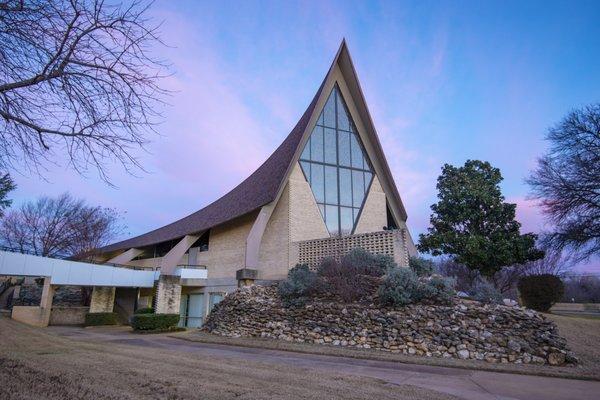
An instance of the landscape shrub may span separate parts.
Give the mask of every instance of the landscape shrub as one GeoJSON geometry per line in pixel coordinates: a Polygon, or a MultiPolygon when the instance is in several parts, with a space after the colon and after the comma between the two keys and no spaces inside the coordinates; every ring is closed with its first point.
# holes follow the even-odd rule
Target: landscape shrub
{"type": "Polygon", "coordinates": [[[286,280],[279,283],[278,292],[283,299],[288,302],[303,298],[314,294],[318,286],[317,282],[318,278],[316,273],[310,270],[308,266],[303,264],[298,264],[288,272],[288,276],[286,280]]]}
{"type": "Polygon", "coordinates": [[[385,306],[401,306],[420,301],[423,295],[422,287],[417,275],[412,269],[406,268],[394,268],[388,270],[378,290],[379,302],[385,306]]]}
{"type": "Polygon", "coordinates": [[[410,257],[409,262],[409,267],[420,277],[431,276],[434,272],[435,269],[433,261],[422,257],[410,257]]]}
{"type": "Polygon", "coordinates": [[[340,263],[343,268],[346,268],[357,274],[371,276],[383,276],[389,268],[396,267],[396,264],[391,256],[380,254],[373,254],[361,248],[355,248],[342,257],[340,263]]]}
{"type": "Polygon", "coordinates": [[[167,331],[173,329],[178,323],[180,318],[179,314],[147,314],[135,314],[131,319],[131,325],[135,331],[167,331]]]}
{"type": "Polygon", "coordinates": [[[118,325],[118,317],[116,313],[112,312],[102,312],[100,313],[87,313],[85,316],[85,323],[84,321],[85,326],[92,326],[113,325],[118,325]]]}
{"type": "Polygon", "coordinates": [[[419,278],[414,270],[410,268],[395,268],[389,270],[379,287],[378,291],[379,303],[385,306],[403,306],[424,301],[437,304],[446,304],[450,303],[455,293],[453,279],[435,275],[427,279],[423,278],[419,278]]]}
{"type": "Polygon", "coordinates": [[[136,310],[135,310],[134,314],[152,314],[154,313],[154,309],[151,307],[143,307],[145,308],[140,308],[136,310]]]}
{"type": "Polygon", "coordinates": [[[547,274],[524,276],[519,280],[518,287],[521,299],[526,307],[539,311],[547,311],[558,301],[562,298],[564,291],[564,285],[561,279],[555,275],[547,274]]]}
{"type": "Polygon", "coordinates": [[[455,285],[455,279],[444,277],[437,275],[433,275],[428,280],[422,281],[421,280],[422,292],[421,300],[428,300],[434,303],[445,304],[450,303],[455,293],[454,287],[455,285]]]}
{"type": "Polygon", "coordinates": [[[469,292],[469,294],[473,299],[483,303],[492,304],[501,304],[503,300],[503,296],[493,284],[483,279],[477,279],[475,283],[469,292]]]}
{"type": "Polygon", "coordinates": [[[325,289],[332,294],[347,302],[357,301],[373,295],[377,289],[378,284],[378,278],[384,274],[386,269],[396,266],[393,260],[390,256],[374,255],[361,249],[355,249],[346,254],[339,263],[334,259],[330,258],[324,259],[319,266],[317,273],[321,287],[321,292],[325,289]]]}

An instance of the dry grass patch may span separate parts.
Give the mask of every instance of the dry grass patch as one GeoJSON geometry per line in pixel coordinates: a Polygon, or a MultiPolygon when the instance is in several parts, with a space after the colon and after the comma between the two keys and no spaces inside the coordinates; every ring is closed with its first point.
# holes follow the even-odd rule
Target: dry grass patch
{"type": "Polygon", "coordinates": [[[452,399],[451,396],[407,385],[393,386],[379,380],[342,375],[289,366],[278,365],[276,369],[270,364],[218,357],[201,358],[196,355],[177,351],[107,343],[88,343],[55,336],[41,329],[31,328],[5,318],[0,318],[0,399],[64,399],[68,398],[93,399],[226,399],[234,397],[244,399],[366,399],[452,399]]]}

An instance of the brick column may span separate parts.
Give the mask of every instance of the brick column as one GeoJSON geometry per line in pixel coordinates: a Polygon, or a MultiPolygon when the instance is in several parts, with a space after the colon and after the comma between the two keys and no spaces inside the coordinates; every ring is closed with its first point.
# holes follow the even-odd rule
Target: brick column
{"type": "Polygon", "coordinates": [[[113,312],[115,296],[115,287],[94,286],[92,293],[89,312],[92,313],[108,313],[113,312]]]}
{"type": "Polygon", "coordinates": [[[163,275],[161,274],[156,288],[155,303],[155,314],[179,314],[180,310],[181,292],[180,276],[170,275],[163,275]]]}
{"type": "Polygon", "coordinates": [[[40,307],[42,309],[51,309],[52,305],[55,288],[51,284],[51,278],[47,276],[44,280],[43,288],[41,296],[40,307]]]}

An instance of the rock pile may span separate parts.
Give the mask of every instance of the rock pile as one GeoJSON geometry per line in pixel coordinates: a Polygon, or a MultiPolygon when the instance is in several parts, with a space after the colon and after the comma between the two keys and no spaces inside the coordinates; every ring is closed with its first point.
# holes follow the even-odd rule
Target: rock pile
{"type": "Polygon", "coordinates": [[[375,349],[388,352],[436,357],[483,360],[493,363],[525,363],[559,365],[576,363],[578,359],[567,349],[565,339],[559,336],[555,324],[536,312],[522,308],[497,305],[488,305],[456,299],[451,306],[412,305],[394,309],[380,307],[374,304],[344,303],[322,299],[314,299],[301,306],[284,306],[274,286],[251,286],[239,290],[229,295],[213,309],[203,329],[214,334],[233,337],[260,337],[307,343],[326,344],[345,347],[375,349]]]}

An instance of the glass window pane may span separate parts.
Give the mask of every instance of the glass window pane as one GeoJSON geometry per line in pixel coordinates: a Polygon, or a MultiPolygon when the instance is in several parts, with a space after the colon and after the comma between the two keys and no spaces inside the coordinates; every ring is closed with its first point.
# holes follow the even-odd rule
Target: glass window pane
{"type": "Polygon", "coordinates": [[[335,88],[331,93],[326,103],[323,111],[324,117],[324,126],[332,128],[336,127],[335,122],[336,124],[335,117],[335,88]]]}
{"type": "Polygon", "coordinates": [[[311,135],[311,160],[316,161],[323,162],[323,128],[316,126],[313,131],[311,135]]]}
{"type": "Polygon", "coordinates": [[[356,224],[357,220],[359,215],[360,209],[356,208],[353,208],[353,214],[354,224],[356,224]]]}
{"type": "Polygon", "coordinates": [[[353,207],[361,207],[364,197],[364,173],[360,171],[352,171],[353,193],[353,207]]]}
{"type": "Polygon", "coordinates": [[[344,168],[340,168],[339,171],[340,198],[340,204],[346,206],[352,206],[352,188],[351,184],[352,180],[351,174],[351,170],[344,168]]]}
{"type": "Polygon", "coordinates": [[[342,131],[338,131],[338,141],[339,163],[342,166],[351,166],[350,159],[350,134],[342,131]]]}
{"type": "Polygon", "coordinates": [[[325,221],[325,206],[322,204],[318,204],[319,209],[322,216],[325,221]]]}
{"type": "Polygon", "coordinates": [[[340,227],[342,235],[347,235],[351,233],[354,224],[353,221],[353,209],[345,207],[340,207],[340,227]]]}
{"type": "Polygon", "coordinates": [[[326,205],[326,224],[329,231],[331,235],[339,235],[339,227],[338,208],[339,207],[335,206],[326,205]]]}
{"type": "Polygon", "coordinates": [[[352,167],[359,168],[363,169],[363,155],[359,143],[355,134],[352,134],[350,138],[351,142],[352,165],[352,167]]]}
{"type": "Polygon", "coordinates": [[[302,170],[305,176],[310,185],[311,181],[311,167],[310,169],[311,163],[303,161],[300,162],[301,168],[302,170]]]}
{"type": "Polygon", "coordinates": [[[324,203],[324,173],[323,166],[319,164],[311,163],[311,187],[313,191],[317,203],[324,203]]]}
{"type": "Polygon", "coordinates": [[[188,304],[187,327],[193,328],[197,328],[202,326],[204,314],[204,294],[190,294],[189,297],[188,304]]]}
{"type": "Polygon", "coordinates": [[[306,160],[310,160],[310,136],[300,157],[302,159],[306,160]]]}
{"type": "Polygon", "coordinates": [[[324,162],[332,164],[337,164],[336,138],[336,134],[334,129],[326,128],[324,130],[324,137],[325,153],[324,162]]]}
{"type": "Polygon", "coordinates": [[[223,294],[221,293],[210,293],[209,304],[209,313],[213,309],[215,305],[222,301],[223,297],[223,294]]]}
{"type": "Polygon", "coordinates": [[[345,107],[341,98],[338,94],[337,99],[337,115],[338,129],[340,129],[348,131],[350,128],[350,124],[347,112],[346,111],[345,107]]]}
{"type": "Polygon", "coordinates": [[[325,166],[325,202],[331,204],[338,204],[338,203],[337,167],[325,166]]]}
{"type": "Polygon", "coordinates": [[[324,112],[322,111],[318,119],[317,124],[322,125],[324,124],[324,112]]]}

